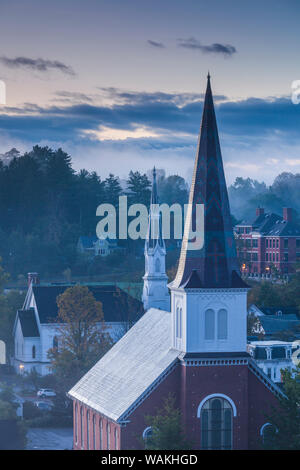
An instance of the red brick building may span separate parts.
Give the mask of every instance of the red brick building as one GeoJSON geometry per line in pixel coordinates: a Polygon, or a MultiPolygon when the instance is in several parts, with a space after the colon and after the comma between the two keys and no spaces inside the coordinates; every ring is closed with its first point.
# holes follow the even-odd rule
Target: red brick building
{"type": "Polygon", "coordinates": [[[241,269],[244,274],[256,277],[262,276],[267,278],[273,275],[286,276],[295,273],[295,266],[297,261],[300,261],[300,226],[293,219],[293,212],[291,208],[283,208],[283,217],[273,213],[265,213],[264,208],[256,208],[256,216],[253,221],[244,221],[235,226],[235,232],[237,243],[237,251],[241,269]]]}
{"type": "Polygon", "coordinates": [[[210,82],[208,77],[201,127],[190,197],[192,209],[186,217],[185,234],[190,233],[190,228],[196,226],[197,204],[204,203],[204,244],[198,244],[191,250],[187,236],[183,239],[177,276],[169,286],[171,293],[171,312],[152,307],[69,392],[74,404],[74,449],[143,449],[143,441],[152,430],[146,426],[145,415],[154,415],[170,392],[174,394],[182,416],[184,430],[195,449],[259,449],[264,430],[268,424],[266,416],[272,405],[276,406],[278,396],[283,393],[258,367],[247,352],[247,293],[249,288],[240,277],[234,239],[210,82]]]}

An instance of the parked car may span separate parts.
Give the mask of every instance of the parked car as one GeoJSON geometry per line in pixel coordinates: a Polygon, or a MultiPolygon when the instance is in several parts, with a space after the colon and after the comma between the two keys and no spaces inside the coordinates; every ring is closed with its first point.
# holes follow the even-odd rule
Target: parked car
{"type": "Polygon", "coordinates": [[[51,403],[46,402],[36,401],[34,404],[40,411],[45,412],[51,411],[53,406],[51,403]]]}
{"type": "Polygon", "coordinates": [[[39,391],[38,389],[37,396],[38,396],[42,398],[51,397],[55,397],[56,395],[55,391],[52,389],[40,389],[39,391]]]}

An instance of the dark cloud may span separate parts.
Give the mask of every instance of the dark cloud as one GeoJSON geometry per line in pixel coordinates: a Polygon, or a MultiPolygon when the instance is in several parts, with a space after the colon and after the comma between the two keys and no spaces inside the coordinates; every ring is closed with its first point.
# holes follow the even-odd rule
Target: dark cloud
{"type": "Polygon", "coordinates": [[[147,43],[152,46],[156,48],[165,48],[165,45],[163,43],[152,40],[147,40],[147,43]]]}
{"type": "Polygon", "coordinates": [[[25,68],[41,72],[46,72],[51,69],[55,69],[60,71],[63,73],[74,76],[75,74],[74,70],[69,66],[59,61],[55,60],[51,60],[39,58],[35,59],[20,56],[15,58],[8,58],[4,56],[0,56],[0,62],[4,65],[10,68],[25,68]]]}
{"type": "MultiPolygon", "coordinates": [[[[181,107],[189,103],[203,100],[205,94],[201,93],[176,93],[154,92],[139,92],[119,89],[119,88],[108,87],[108,88],[99,87],[101,94],[105,97],[111,99],[114,104],[122,105],[127,104],[135,104],[137,105],[153,103],[173,103],[177,106],[181,107]]],[[[215,102],[226,99],[225,95],[215,95],[214,98],[215,102]]]]}
{"type": "Polygon", "coordinates": [[[86,94],[79,92],[59,91],[58,90],[55,94],[56,98],[53,100],[57,101],[72,102],[72,101],[89,102],[93,102],[93,98],[90,96],[86,94]]]}
{"type": "Polygon", "coordinates": [[[237,52],[236,48],[232,45],[216,43],[209,45],[203,45],[196,39],[192,37],[187,39],[177,39],[178,47],[180,47],[194,50],[198,50],[204,53],[210,53],[221,54],[225,56],[231,56],[237,52]]]}
{"type": "MultiPolygon", "coordinates": [[[[85,130],[96,131],[101,126],[115,129],[130,130],[142,127],[151,129],[164,138],[175,141],[179,135],[192,139],[196,136],[199,130],[202,107],[202,98],[179,105],[172,94],[143,94],[137,93],[132,100],[131,94],[125,102],[108,106],[99,106],[87,103],[79,103],[68,106],[37,107],[29,103],[22,108],[3,108],[0,117],[0,131],[22,140],[38,142],[45,139],[59,141],[90,139],[88,135],[83,136],[85,130]]],[[[234,139],[252,141],[255,146],[255,140],[276,137],[289,144],[300,143],[299,131],[300,125],[300,115],[298,107],[292,104],[289,98],[265,99],[250,99],[236,102],[228,101],[216,104],[216,110],[220,133],[234,139]]],[[[159,143],[160,137],[151,140],[159,143]]]]}

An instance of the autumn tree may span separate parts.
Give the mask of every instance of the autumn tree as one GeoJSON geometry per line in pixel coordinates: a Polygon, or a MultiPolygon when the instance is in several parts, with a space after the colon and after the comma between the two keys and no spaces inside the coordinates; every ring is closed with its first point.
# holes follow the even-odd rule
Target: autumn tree
{"type": "Polygon", "coordinates": [[[48,354],[51,361],[51,366],[53,371],[57,377],[62,379],[62,388],[69,388],[101,358],[111,346],[111,338],[106,330],[101,302],[96,301],[93,295],[86,286],[76,285],[65,290],[62,294],[57,297],[58,315],[57,337],[59,338],[59,346],[51,349],[48,354]]]}

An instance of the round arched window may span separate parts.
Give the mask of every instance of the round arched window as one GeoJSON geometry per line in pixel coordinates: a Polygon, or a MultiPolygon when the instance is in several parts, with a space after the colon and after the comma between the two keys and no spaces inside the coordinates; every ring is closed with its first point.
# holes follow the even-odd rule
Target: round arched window
{"type": "Polygon", "coordinates": [[[214,397],[206,401],[202,407],[200,416],[201,422],[201,449],[224,450],[228,450],[232,449],[232,418],[233,414],[231,404],[225,399],[221,397],[214,397]]]}

